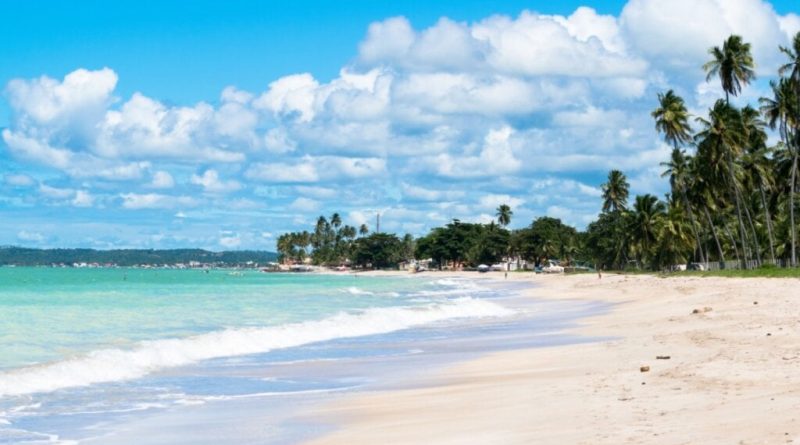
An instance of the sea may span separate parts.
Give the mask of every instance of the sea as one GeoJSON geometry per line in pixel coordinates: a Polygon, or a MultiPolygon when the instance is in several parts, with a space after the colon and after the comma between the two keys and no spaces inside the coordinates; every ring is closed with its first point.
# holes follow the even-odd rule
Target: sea
{"type": "Polygon", "coordinates": [[[476,273],[474,278],[446,278],[439,274],[395,275],[267,273],[251,270],[176,270],[172,269],[0,267],[0,444],[269,444],[298,443],[336,429],[335,422],[310,413],[359,392],[408,387],[436,378],[437,370],[495,351],[597,341],[569,333],[581,318],[605,312],[610,308],[601,302],[534,299],[520,295],[529,285],[516,280],[489,280],[476,273]]]}

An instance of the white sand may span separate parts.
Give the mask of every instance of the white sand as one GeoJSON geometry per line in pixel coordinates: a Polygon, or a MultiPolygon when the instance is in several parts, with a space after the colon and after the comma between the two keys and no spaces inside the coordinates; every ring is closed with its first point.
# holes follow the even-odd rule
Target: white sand
{"type": "Polygon", "coordinates": [[[650,444],[766,444],[800,443],[800,304],[800,280],[763,279],[679,278],[606,275],[599,281],[596,275],[534,277],[512,273],[508,279],[530,279],[541,285],[528,293],[537,298],[582,298],[620,303],[612,313],[586,320],[577,333],[596,336],[613,336],[619,339],[596,343],[495,353],[477,360],[455,366],[436,376],[436,385],[417,385],[414,389],[356,394],[312,414],[339,425],[339,429],[311,443],[316,444],[650,444]],[[711,307],[711,311],[692,315],[692,309],[711,307]],[[670,360],[656,360],[657,355],[670,355],[670,360]],[[650,372],[640,373],[640,366],[650,366],[650,372]]]}

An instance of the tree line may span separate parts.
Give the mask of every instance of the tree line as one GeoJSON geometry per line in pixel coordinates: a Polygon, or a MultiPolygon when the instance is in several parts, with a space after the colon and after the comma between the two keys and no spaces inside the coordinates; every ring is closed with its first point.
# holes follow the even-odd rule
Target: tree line
{"type": "Polygon", "coordinates": [[[623,171],[612,170],[602,186],[602,205],[599,217],[582,232],[551,217],[539,217],[524,229],[508,230],[513,213],[507,204],[497,208],[496,220],[484,225],[455,220],[417,239],[408,234],[400,238],[393,234],[371,233],[363,224],[359,230],[343,224],[337,213],[329,219],[320,216],[314,231],[283,234],[278,241],[278,252],[284,260],[297,262],[309,258],[315,264],[331,265],[348,263],[361,267],[388,267],[413,258],[431,258],[436,265],[458,267],[495,263],[504,259],[524,260],[537,264],[548,258],[593,264],[608,269],[638,268],[655,270],[689,262],[737,262],[744,268],[779,262],[797,267],[797,210],[798,158],[800,154],[800,32],[789,47],[779,47],[786,60],[779,68],[777,79],[770,82],[771,95],[759,99],[758,104],[738,107],[730,102],[757,77],[750,44],[733,34],[720,45],[709,49],[709,61],[703,65],[707,82],[719,81],[724,93],[703,116],[691,116],[682,98],[672,90],[657,95],[658,103],[652,114],[656,129],[672,148],[669,159],[660,164],[671,188],[662,200],[650,194],[635,196],[629,204],[629,184],[623,171]],[[778,142],[770,145],[768,129],[777,132],[778,142]]]}

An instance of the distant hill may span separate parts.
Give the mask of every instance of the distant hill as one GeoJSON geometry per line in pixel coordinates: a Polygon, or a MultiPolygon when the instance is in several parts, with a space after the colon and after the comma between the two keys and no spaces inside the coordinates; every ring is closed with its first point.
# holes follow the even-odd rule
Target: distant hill
{"type": "Polygon", "coordinates": [[[277,253],[265,251],[233,251],[213,252],[200,249],[170,249],[166,250],[138,249],[101,250],[87,249],[38,249],[9,246],[0,248],[0,265],[37,266],[42,265],[84,263],[115,264],[119,266],[188,264],[192,262],[230,266],[244,264],[250,262],[263,264],[277,260],[277,253]]]}

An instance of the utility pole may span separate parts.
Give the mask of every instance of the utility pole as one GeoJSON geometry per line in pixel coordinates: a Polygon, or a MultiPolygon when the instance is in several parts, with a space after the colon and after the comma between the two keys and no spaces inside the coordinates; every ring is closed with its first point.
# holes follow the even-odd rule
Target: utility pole
{"type": "Polygon", "coordinates": [[[376,216],[376,232],[374,233],[380,233],[380,213],[377,213],[376,216]]]}

